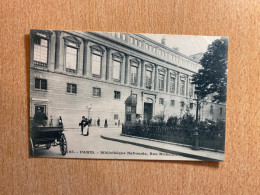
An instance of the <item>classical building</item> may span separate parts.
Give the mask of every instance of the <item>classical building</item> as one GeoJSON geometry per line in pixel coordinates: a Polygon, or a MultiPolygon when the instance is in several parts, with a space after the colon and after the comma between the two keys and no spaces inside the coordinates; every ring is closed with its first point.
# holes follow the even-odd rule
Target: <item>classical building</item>
{"type": "MultiPolygon", "coordinates": [[[[136,110],[137,116],[144,120],[150,120],[154,115],[163,114],[167,117],[172,116],[180,116],[187,112],[189,112],[194,115],[196,111],[196,104],[194,92],[194,87],[191,83],[192,75],[200,69],[201,65],[194,59],[186,56],[172,49],[165,46],[165,39],[160,43],[154,41],[141,34],[67,31],[31,30],[30,78],[30,116],[33,117],[36,109],[40,108],[56,124],[60,115],[62,117],[64,125],[68,127],[76,127],[83,115],[92,118],[94,125],[99,118],[102,127],[106,118],[108,122],[108,126],[112,126],[124,123],[125,119],[125,101],[130,94],[136,97],[137,101],[136,110]]],[[[217,120],[218,119],[225,120],[225,105],[212,103],[210,100],[200,109],[200,117],[202,120],[206,118],[217,120]]]]}

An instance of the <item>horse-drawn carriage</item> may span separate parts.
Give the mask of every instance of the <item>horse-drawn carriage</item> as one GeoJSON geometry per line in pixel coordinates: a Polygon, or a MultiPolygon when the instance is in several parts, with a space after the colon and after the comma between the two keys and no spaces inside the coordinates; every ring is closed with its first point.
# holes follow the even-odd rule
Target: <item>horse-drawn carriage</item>
{"type": "Polygon", "coordinates": [[[67,143],[65,135],[63,133],[64,129],[63,126],[51,127],[53,126],[34,126],[31,122],[30,131],[30,155],[33,156],[34,156],[34,150],[38,148],[44,148],[48,149],[52,146],[60,146],[60,150],[62,155],[66,155],[67,151],[67,143]]]}

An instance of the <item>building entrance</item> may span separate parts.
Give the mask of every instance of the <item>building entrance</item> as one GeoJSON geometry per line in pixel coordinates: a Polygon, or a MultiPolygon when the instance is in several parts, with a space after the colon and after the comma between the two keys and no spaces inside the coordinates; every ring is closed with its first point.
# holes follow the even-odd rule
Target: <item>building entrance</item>
{"type": "Polygon", "coordinates": [[[151,103],[144,103],[144,121],[148,122],[152,119],[153,115],[153,104],[151,103]]]}

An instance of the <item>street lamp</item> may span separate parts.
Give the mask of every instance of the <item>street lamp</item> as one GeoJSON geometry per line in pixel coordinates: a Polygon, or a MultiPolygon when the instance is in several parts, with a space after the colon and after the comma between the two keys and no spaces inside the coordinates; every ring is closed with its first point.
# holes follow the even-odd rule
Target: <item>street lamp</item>
{"type": "Polygon", "coordinates": [[[88,120],[90,120],[90,111],[92,107],[92,105],[91,103],[88,107],[87,105],[88,113],[88,120]]]}

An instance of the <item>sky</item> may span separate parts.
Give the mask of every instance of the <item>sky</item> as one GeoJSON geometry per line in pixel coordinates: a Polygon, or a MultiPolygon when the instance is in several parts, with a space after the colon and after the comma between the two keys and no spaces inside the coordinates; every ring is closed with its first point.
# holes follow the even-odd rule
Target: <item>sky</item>
{"type": "Polygon", "coordinates": [[[143,34],[143,35],[156,41],[160,43],[163,36],[165,37],[166,42],[166,46],[170,48],[177,47],[179,48],[179,52],[183,54],[188,56],[202,52],[203,53],[207,51],[208,45],[212,43],[215,40],[221,38],[217,36],[204,36],[184,35],[173,35],[153,34],[143,34]]]}

